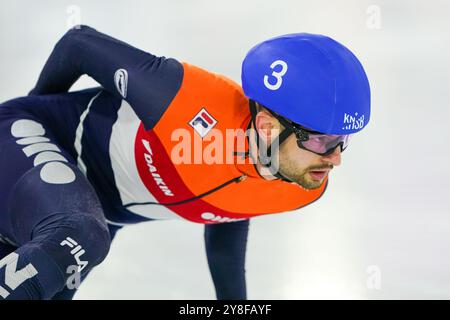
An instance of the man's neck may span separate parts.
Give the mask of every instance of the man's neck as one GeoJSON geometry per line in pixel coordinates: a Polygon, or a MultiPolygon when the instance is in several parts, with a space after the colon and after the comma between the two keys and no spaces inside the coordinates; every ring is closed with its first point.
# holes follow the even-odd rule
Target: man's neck
{"type": "MultiPolygon", "coordinates": [[[[269,180],[274,180],[278,179],[278,178],[272,175],[269,169],[261,164],[259,160],[258,153],[258,148],[256,144],[256,135],[254,130],[251,130],[249,137],[249,147],[250,155],[255,164],[256,168],[258,172],[264,179],[269,180]]],[[[254,128],[252,123],[251,128],[252,129],[254,128]]]]}

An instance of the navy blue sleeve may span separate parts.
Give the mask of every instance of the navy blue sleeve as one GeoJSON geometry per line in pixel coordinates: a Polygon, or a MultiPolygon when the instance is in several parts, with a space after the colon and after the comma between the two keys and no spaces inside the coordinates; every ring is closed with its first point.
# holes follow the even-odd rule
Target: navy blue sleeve
{"type": "Polygon", "coordinates": [[[174,59],[156,56],[133,47],[123,42],[101,33],[87,26],[77,26],[66,33],[56,45],[41,73],[35,88],[29,94],[36,95],[67,92],[80,76],[87,74],[103,86],[110,93],[127,100],[147,129],[153,128],[173,99],[180,88],[183,76],[183,68],[181,63],[174,59]]]}
{"type": "Polygon", "coordinates": [[[216,290],[217,299],[222,300],[243,300],[247,299],[246,294],[245,265],[245,260],[246,248],[249,226],[249,220],[217,224],[205,225],[205,243],[208,262],[209,267],[216,290]]]}

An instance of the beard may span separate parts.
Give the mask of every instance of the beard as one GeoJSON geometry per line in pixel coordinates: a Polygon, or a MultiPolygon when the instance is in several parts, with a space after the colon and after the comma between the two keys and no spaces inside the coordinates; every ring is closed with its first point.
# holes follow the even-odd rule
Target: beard
{"type": "Polygon", "coordinates": [[[267,161],[262,163],[260,155],[257,156],[257,163],[265,167],[269,169],[268,176],[272,177],[277,172],[292,182],[307,190],[313,190],[321,188],[327,176],[326,174],[321,180],[313,179],[309,172],[313,170],[332,169],[334,165],[328,164],[311,165],[305,168],[299,168],[298,162],[290,158],[286,145],[283,145],[279,148],[272,149],[272,155],[269,159],[270,166],[266,167],[267,161]]]}
{"type": "Polygon", "coordinates": [[[297,164],[293,162],[288,158],[286,158],[281,155],[281,160],[279,163],[278,172],[282,175],[303,188],[307,190],[313,190],[318,189],[321,187],[327,176],[320,180],[316,180],[312,178],[309,172],[313,170],[332,169],[334,165],[328,165],[324,164],[320,165],[312,165],[304,169],[299,169],[297,164]]]}
{"type": "Polygon", "coordinates": [[[319,180],[315,180],[310,177],[308,173],[310,169],[309,168],[299,172],[299,169],[294,169],[285,165],[279,167],[279,172],[285,177],[307,190],[312,190],[317,189],[321,187],[325,179],[319,180]]]}

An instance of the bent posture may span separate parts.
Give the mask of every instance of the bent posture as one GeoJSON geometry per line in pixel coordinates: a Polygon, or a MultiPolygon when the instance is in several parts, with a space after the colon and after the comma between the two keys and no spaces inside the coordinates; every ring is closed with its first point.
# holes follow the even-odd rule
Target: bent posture
{"type": "Polygon", "coordinates": [[[171,58],[157,57],[85,26],[80,26],[67,32],[55,47],[30,95],[5,102],[0,107],[0,167],[3,173],[0,185],[0,297],[11,299],[70,299],[74,293],[74,278],[83,279],[91,269],[105,258],[116,231],[127,225],[151,220],[180,219],[205,225],[206,252],[218,299],[246,299],[245,253],[250,218],[296,210],[317,200],[325,191],[330,170],[340,164],[341,152],[347,147],[350,136],[364,128],[370,118],[370,92],[367,78],[360,63],[348,49],[328,37],[309,34],[294,34],[270,39],[254,47],[245,58],[242,68],[242,88],[228,78],[171,58]],[[67,93],[71,86],[84,73],[100,83],[102,87],[67,93]],[[244,132],[242,141],[239,133],[227,140],[229,130],[244,132]]]}

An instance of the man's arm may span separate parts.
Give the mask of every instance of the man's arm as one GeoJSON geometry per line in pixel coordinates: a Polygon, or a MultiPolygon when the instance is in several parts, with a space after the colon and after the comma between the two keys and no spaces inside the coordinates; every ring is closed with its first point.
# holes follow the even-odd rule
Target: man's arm
{"type": "Polygon", "coordinates": [[[58,42],[45,65],[37,83],[30,95],[50,94],[68,91],[78,78],[85,74],[89,75],[111,93],[119,97],[124,96],[144,124],[146,129],[153,128],[173,99],[180,88],[183,76],[183,68],[181,63],[174,59],[156,56],[133,47],[123,42],[101,33],[87,26],[79,26],[68,31],[58,42]],[[116,74],[119,69],[126,70],[116,74]],[[117,85],[121,90],[122,94],[118,91],[117,85]]]}
{"type": "Polygon", "coordinates": [[[217,299],[222,300],[229,299],[242,300],[246,299],[245,260],[246,248],[249,226],[249,220],[242,220],[244,221],[217,224],[205,225],[205,232],[204,236],[208,262],[214,284],[216,291],[217,299]]]}

